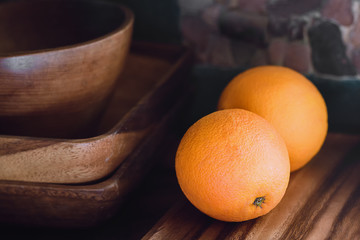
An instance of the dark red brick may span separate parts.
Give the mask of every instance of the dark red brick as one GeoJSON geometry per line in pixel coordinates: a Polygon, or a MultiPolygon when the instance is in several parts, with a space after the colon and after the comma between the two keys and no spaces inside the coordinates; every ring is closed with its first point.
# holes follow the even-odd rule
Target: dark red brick
{"type": "Polygon", "coordinates": [[[183,16],[180,22],[181,30],[182,34],[185,41],[201,51],[205,49],[208,43],[209,38],[212,33],[212,29],[199,17],[190,15],[188,16],[183,16]]]}
{"type": "Polygon", "coordinates": [[[268,56],[265,50],[263,49],[257,49],[257,50],[252,57],[250,61],[250,66],[255,66],[268,65],[269,63],[268,56]]]}
{"type": "Polygon", "coordinates": [[[351,76],[356,75],[356,70],[352,63],[349,59],[346,53],[346,47],[342,39],[342,35],[338,25],[334,23],[321,20],[317,20],[314,24],[308,31],[309,40],[311,45],[312,59],[313,65],[316,71],[320,73],[338,76],[345,76],[343,75],[351,76]]]}
{"type": "Polygon", "coordinates": [[[253,13],[264,14],[266,13],[266,7],[268,0],[235,0],[233,1],[232,2],[231,7],[235,7],[241,10],[242,11],[253,13]]]}
{"type": "Polygon", "coordinates": [[[287,46],[285,55],[284,60],[284,66],[286,66],[295,70],[302,73],[306,74],[310,73],[311,69],[311,51],[310,47],[306,44],[302,42],[298,41],[294,41],[296,42],[289,42],[287,46]]]}
{"type": "Polygon", "coordinates": [[[285,38],[275,38],[271,40],[268,47],[268,55],[269,63],[273,65],[283,65],[285,55],[286,51],[287,45],[288,44],[285,38]]]}
{"type": "Polygon", "coordinates": [[[360,21],[357,21],[354,26],[350,33],[349,34],[349,39],[353,46],[354,45],[356,47],[360,47],[360,21]]]}
{"type": "Polygon", "coordinates": [[[213,30],[218,31],[219,31],[219,19],[221,12],[224,8],[224,6],[220,4],[214,4],[204,9],[201,14],[201,17],[205,23],[207,23],[213,30]]]}
{"type": "Polygon", "coordinates": [[[212,35],[209,41],[208,47],[205,54],[207,59],[207,63],[211,64],[215,66],[226,67],[235,67],[236,65],[233,55],[231,45],[231,41],[227,38],[223,36],[217,35],[212,35]]]}
{"type": "Polygon", "coordinates": [[[342,25],[348,26],[352,24],[354,19],[354,18],[352,10],[352,0],[327,0],[322,10],[322,15],[327,18],[332,19],[336,21],[342,25]]]}
{"type": "Polygon", "coordinates": [[[237,10],[232,10],[226,9],[228,10],[223,11],[220,16],[219,23],[221,33],[231,38],[250,42],[262,46],[266,45],[267,18],[256,14],[245,13],[241,11],[237,10]]]}
{"type": "Polygon", "coordinates": [[[289,18],[293,16],[299,16],[303,15],[312,11],[318,10],[320,9],[322,4],[322,0],[279,0],[277,1],[269,1],[267,8],[268,14],[274,16],[284,18],[289,18]]]}

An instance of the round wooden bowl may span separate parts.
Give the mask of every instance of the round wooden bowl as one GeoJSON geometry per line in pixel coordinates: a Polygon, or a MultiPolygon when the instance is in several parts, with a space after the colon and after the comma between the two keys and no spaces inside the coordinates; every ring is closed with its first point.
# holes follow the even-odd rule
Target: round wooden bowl
{"type": "Polygon", "coordinates": [[[115,84],[122,70],[126,56],[128,52],[133,28],[133,14],[129,9],[114,3],[84,0],[23,0],[9,2],[0,4],[0,134],[29,136],[66,138],[73,137],[84,137],[96,122],[98,117],[111,94],[115,84]]]}

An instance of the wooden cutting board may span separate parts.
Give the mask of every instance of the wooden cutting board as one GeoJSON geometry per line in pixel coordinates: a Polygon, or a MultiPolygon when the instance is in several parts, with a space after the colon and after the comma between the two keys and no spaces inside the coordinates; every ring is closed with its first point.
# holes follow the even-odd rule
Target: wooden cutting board
{"type": "Polygon", "coordinates": [[[152,228],[142,239],[204,239],[208,240],[215,239],[310,239],[318,240],[325,239],[355,240],[360,238],[360,135],[347,135],[330,132],[323,147],[317,156],[301,170],[291,174],[290,184],[283,199],[275,209],[265,216],[245,222],[235,223],[230,223],[218,221],[203,214],[191,205],[184,197],[177,202],[152,228]]]}

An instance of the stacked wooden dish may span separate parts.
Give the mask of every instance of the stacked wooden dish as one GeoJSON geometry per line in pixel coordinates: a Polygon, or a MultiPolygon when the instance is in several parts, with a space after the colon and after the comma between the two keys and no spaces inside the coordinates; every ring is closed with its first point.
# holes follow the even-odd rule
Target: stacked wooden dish
{"type": "MultiPolygon", "coordinates": [[[[6,129],[0,136],[0,222],[44,226],[91,226],[110,218],[131,189],[139,182],[152,164],[151,157],[176,122],[177,116],[188,98],[189,90],[186,76],[191,65],[191,54],[181,47],[149,44],[133,44],[129,54],[125,54],[130,39],[126,36],[124,42],[116,42],[115,37],[126,29],[122,23],[121,28],[116,28],[104,37],[52,50],[32,50],[25,54],[21,50],[16,53],[16,59],[12,62],[8,60],[9,54],[0,54],[0,66],[9,65],[28,70],[19,74],[18,78],[12,77],[5,79],[5,88],[0,89],[0,111],[10,109],[9,100],[2,97],[19,95],[34,97],[38,92],[32,88],[36,83],[27,87],[33,92],[25,93],[22,81],[44,81],[46,86],[52,85],[47,91],[43,89],[42,94],[49,92],[53,96],[54,85],[66,86],[31,74],[40,72],[35,69],[29,70],[32,63],[40,64],[32,59],[24,61],[31,64],[20,65],[21,60],[33,55],[36,60],[54,52],[58,57],[65,53],[82,62],[74,64],[70,59],[60,64],[67,69],[52,73],[50,70],[61,68],[49,68],[41,71],[61,81],[64,74],[64,82],[71,76],[67,75],[74,68],[85,65],[74,72],[70,82],[77,86],[75,80],[82,78],[79,84],[85,89],[94,81],[101,81],[103,73],[113,69],[114,73],[106,74],[109,84],[98,82],[93,93],[101,92],[101,103],[95,103],[99,97],[95,98],[83,96],[78,98],[68,95],[65,104],[56,104],[46,109],[52,109],[59,105],[61,110],[45,111],[44,103],[36,110],[25,116],[24,112],[15,114],[1,113],[1,130],[6,129]],[[103,57],[101,50],[93,52],[85,50],[89,44],[96,49],[97,44],[109,46],[114,41],[114,50],[106,50],[103,57]],[[9,93],[6,88],[12,80],[19,83],[20,90],[9,93]],[[89,117],[88,121],[73,115],[72,106],[76,109],[88,110],[80,115],[89,117]],[[71,120],[69,129],[60,124],[65,115],[77,123],[73,126],[71,120]],[[74,134],[82,122],[87,126],[74,134]],[[11,130],[15,123],[23,130],[24,134],[15,127],[11,130]],[[75,55],[79,48],[86,53],[75,55]],[[90,114],[89,111],[96,108],[97,114],[90,114]],[[107,85],[106,90],[100,89],[103,85],[107,85]],[[114,51],[112,58],[107,60],[108,54],[112,55],[114,51]],[[65,110],[71,110],[68,116],[65,110]],[[15,118],[19,121],[8,121],[15,118]],[[45,119],[44,123],[36,124],[45,119]]],[[[128,20],[128,10],[124,10],[122,20],[130,24],[132,17],[128,20]]],[[[0,72],[1,81],[12,73],[7,66],[6,73],[0,72]]],[[[39,0],[37,7],[44,7],[49,1],[39,0]]],[[[57,63],[57,57],[43,64],[57,63]]],[[[52,1],[60,6],[60,2],[74,3],[72,1],[52,1]]],[[[27,100],[19,103],[19,110],[25,105],[27,100]]],[[[88,1],[75,1],[81,5],[88,1]]],[[[66,95],[68,91],[62,91],[60,95],[66,95]]],[[[66,88],[71,92],[72,84],[66,88]]],[[[80,9],[68,6],[69,9],[80,9]]]]}

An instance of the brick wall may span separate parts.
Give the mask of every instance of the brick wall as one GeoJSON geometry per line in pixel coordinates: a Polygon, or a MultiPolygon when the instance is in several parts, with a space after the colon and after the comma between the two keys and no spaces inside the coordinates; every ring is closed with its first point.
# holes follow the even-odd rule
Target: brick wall
{"type": "Polygon", "coordinates": [[[341,79],[345,78],[360,79],[360,2],[355,0],[224,0],[178,0],[181,13],[180,20],[180,27],[184,42],[194,48],[199,63],[228,68],[239,67],[247,67],[268,64],[282,65],[290,67],[302,73],[329,79],[341,79]]]}

